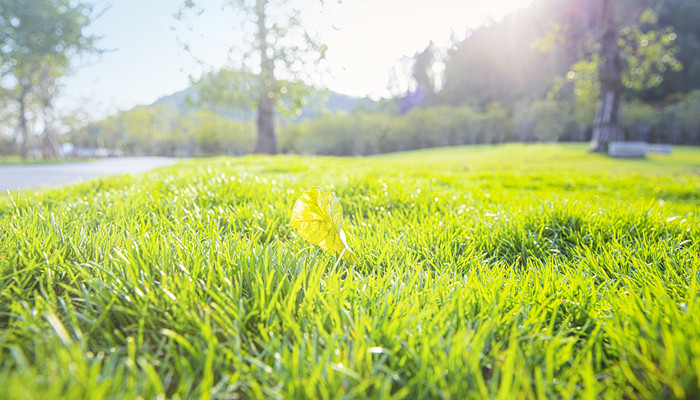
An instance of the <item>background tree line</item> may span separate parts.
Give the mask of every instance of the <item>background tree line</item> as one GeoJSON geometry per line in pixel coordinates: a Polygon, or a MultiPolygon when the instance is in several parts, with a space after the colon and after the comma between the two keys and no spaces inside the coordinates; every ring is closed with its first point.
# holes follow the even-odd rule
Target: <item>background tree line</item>
{"type": "MultiPolygon", "coordinates": [[[[356,111],[327,113],[297,122],[281,121],[279,125],[279,148],[284,153],[339,155],[364,155],[450,145],[491,144],[517,141],[526,142],[585,141],[589,139],[594,110],[590,109],[574,112],[566,102],[549,99],[531,101],[515,103],[512,111],[502,103],[494,102],[484,107],[479,106],[442,104],[415,108],[401,115],[393,102],[387,101],[367,107],[357,107],[356,111]]],[[[100,148],[119,149],[128,155],[197,156],[246,154],[253,151],[256,139],[256,129],[253,120],[243,121],[234,117],[221,115],[207,109],[186,112],[162,105],[141,107],[119,113],[104,120],[73,131],[69,139],[79,148],[100,148]]],[[[623,102],[621,112],[626,139],[677,144],[700,144],[700,89],[677,97],[680,99],[658,107],[635,99],[623,102]]]]}
{"type": "MultiPolygon", "coordinates": [[[[619,138],[678,144],[700,144],[700,41],[700,3],[696,0],[537,0],[531,6],[472,31],[446,51],[443,84],[438,85],[434,71],[436,48],[432,43],[412,56],[411,90],[395,98],[374,102],[367,99],[346,100],[339,108],[322,103],[310,114],[308,103],[328,94],[300,83],[303,76],[288,74],[293,79],[269,78],[276,71],[263,73],[261,67],[230,66],[204,75],[189,91],[190,101],[133,108],[75,130],[63,138],[82,148],[104,147],[121,150],[124,154],[196,156],[218,154],[241,154],[253,151],[357,155],[439,146],[517,141],[587,141],[600,134],[600,125],[618,133],[607,132],[596,140],[600,144],[619,138]],[[270,128],[270,106],[282,115],[270,128]],[[616,105],[601,107],[604,97],[616,105]],[[620,110],[603,116],[600,109],[620,110]],[[263,117],[259,116],[261,101],[265,103],[263,117]]],[[[263,39],[259,25],[253,24],[250,31],[256,42],[250,51],[259,53],[263,39]]],[[[258,17],[274,2],[256,1],[247,11],[258,17]]],[[[322,57],[326,48],[310,39],[313,57],[322,57]]],[[[304,31],[297,18],[289,29],[304,31]]],[[[196,6],[194,2],[186,2],[183,13],[196,6]]],[[[231,7],[246,7],[244,2],[231,2],[231,7]]],[[[295,56],[284,60],[291,66],[295,56]]],[[[284,31],[264,33],[270,36],[284,31]]]]}

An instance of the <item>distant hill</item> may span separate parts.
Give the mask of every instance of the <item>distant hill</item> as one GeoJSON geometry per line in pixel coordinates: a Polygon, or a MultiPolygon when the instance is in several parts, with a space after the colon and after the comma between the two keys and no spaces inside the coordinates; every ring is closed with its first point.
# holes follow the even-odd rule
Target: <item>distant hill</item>
{"type": "MultiPolygon", "coordinates": [[[[375,102],[368,98],[359,98],[331,91],[319,94],[322,98],[314,104],[310,104],[302,108],[302,114],[292,120],[296,122],[313,119],[320,114],[341,112],[346,113],[352,113],[360,104],[365,109],[371,109],[375,102]]],[[[165,95],[146,107],[163,106],[185,112],[184,111],[198,107],[188,103],[188,99],[194,98],[196,92],[193,87],[189,87],[183,90],[178,91],[166,96],[165,95]]],[[[252,110],[241,110],[234,112],[229,111],[220,113],[222,114],[243,121],[251,121],[255,119],[255,112],[252,110]]]]}
{"type": "Polygon", "coordinates": [[[187,98],[191,96],[194,92],[191,86],[187,88],[173,93],[169,95],[164,96],[158,99],[148,106],[154,106],[161,105],[175,108],[176,109],[184,111],[188,108],[187,102],[187,98]]]}

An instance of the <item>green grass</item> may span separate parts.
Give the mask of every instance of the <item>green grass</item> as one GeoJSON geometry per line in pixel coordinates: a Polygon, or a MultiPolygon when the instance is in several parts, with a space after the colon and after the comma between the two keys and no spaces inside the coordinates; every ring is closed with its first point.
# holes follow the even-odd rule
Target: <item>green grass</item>
{"type": "Polygon", "coordinates": [[[0,156],[0,166],[7,165],[25,165],[48,164],[60,163],[73,162],[87,162],[94,161],[94,158],[83,158],[71,157],[67,158],[45,159],[28,158],[23,160],[20,156],[0,156]]]}
{"type": "Polygon", "coordinates": [[[285,156],[195,160],[142,175],[103,179],[66,188],[26,194],[14,192],[0,203],[0,399],[80,398],[446,398],[698,398],[700,394],[700,148],[674,148],[673,156],[621,161],[587,153],[582,145],[508,145],[440,149],[367,158],[336,158],[285,156]],[[343,204],[350,245],[358,256],[358,265],[348,266],[298,238],[288,224],[293,201],[310,186],[331,186],[343,204]]]}

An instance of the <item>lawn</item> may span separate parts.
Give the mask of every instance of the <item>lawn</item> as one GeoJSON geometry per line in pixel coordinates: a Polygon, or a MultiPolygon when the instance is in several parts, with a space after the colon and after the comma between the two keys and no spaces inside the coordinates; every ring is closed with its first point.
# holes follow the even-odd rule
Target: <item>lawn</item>
{"type": "Polygon", "coordinates": [[[482,146],[437,149],[364,158],[335,158],[292,156],[197,159],[141,175],[113,177],[54,190],[9,194],[0,199],[0,399],[255,398],[501,398],[700,398],[700,149],[677,147],[671,156],[654,156],[644,160],[615,160],[586,153],[583,144],[482,146]],[[344,208],[344,229],[358,262],[350,266],[299,238],[289,223],[292,206],[303,191],[315,185],[333,189],[344,208]]]}
{"type": "Polygon", "coordinates": [[[47,164],[58,163],[75,162],[79,161],[86,162],[96,160],[93,158],[80,158],[74,157],[68,158],[46,159],[41,159],[29,158],[24,160],[18,156],[0,156],[0,166],[9,165],[24,165],[47,164]]]}

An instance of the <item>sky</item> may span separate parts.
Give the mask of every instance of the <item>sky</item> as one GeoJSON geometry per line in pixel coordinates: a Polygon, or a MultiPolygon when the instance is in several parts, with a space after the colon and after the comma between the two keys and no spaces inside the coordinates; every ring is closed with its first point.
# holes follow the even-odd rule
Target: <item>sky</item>
{"type": "MultiPolygon", "coordinates": [[[[107,51],[99,57],[78,60],[74,73],[64,80],[64,96],[59,104],[64,110],[77,109],[97,118],[139,105],[149,104],[161,97],[189,87],[190,79],[209,69],[218,69],[229,61],[228,48],[240,38],[231,13],[221,9],[222,0],[199,0],[207,11],[198,17],[191,16],[183,22],[173,18],[183,0],[94,0],[95,10],[102,11],[89,27],[87,33],[100,36],[99,46],[107,51]],[[184,41],[192,50],[188,52],[181,46],[184,41]]],[[[481,25],[489,19],[500,20],[505,15],[530,4],[533,0],[345,0],[339,3],[326,0],[323,8],[317,0],[296,0],[302,7],[302,18],[307,28],[314,32],[329,48],[322,83],[331,90],[354,96],[386,97],[390,94],[387,88],[391,70],[396,68],[402,56],[411,56],[426,47],[431,40],[442,46],[447,46],[452,35],[462,40],[467,30],[481,25]]]]}

